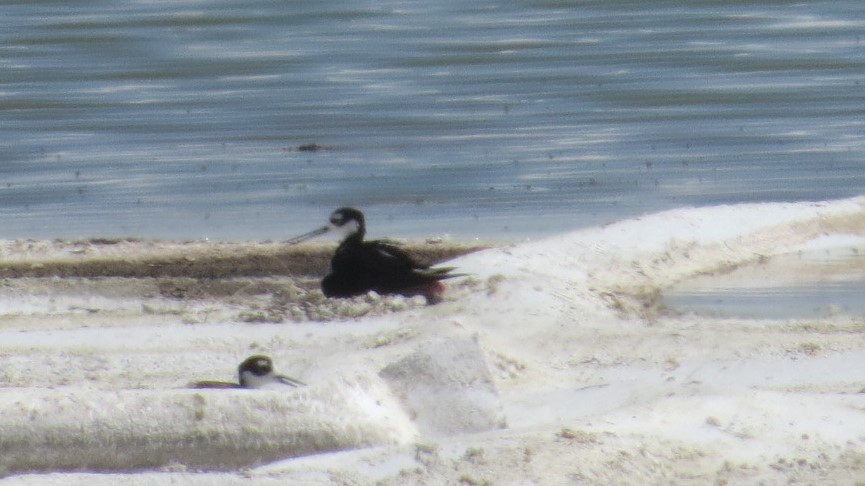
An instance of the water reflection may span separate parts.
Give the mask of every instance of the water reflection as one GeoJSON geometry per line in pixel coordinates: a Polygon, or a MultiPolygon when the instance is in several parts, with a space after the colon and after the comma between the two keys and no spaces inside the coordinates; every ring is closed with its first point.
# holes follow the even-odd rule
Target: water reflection
{"type": "Polygon", "coordinates": [[[799,319],[838,316],[865,316],[865,247],[806,252],[773,258],[761,263],[742,267],[723,275],[702,276],[680,283],[665,294],[664,304],[674,310],[729,317],[780,319],[799,319]]]}

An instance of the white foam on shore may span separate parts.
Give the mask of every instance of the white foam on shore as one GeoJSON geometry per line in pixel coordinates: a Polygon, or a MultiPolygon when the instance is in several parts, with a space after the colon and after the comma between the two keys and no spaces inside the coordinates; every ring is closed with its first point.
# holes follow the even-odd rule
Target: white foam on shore
{"type": "MultiPolygon", "coordinates": [[[[418,366],[405,359],[442,340],[474,341],[494,390],[485,385],[484,403],[498,399],[506,428],[447,430],[447,434],[399,433],[398,438],[367,442],[378,447],[290,459],[253,470],[241,481],[232,473],[195,473],[184,470],[103,474],[30,474],[7,478],[3,484],[166,484],[175,480],[196,484],[339,483],[341,479],[398,484],[505,483],[517,478],[529,484],[703,484],[717,482],[736,484],[807,482],[852,483],[865,480],[865,322],[863,317],[779,320],[726,319],[665,314],[652,307],[652,295],[693,276],[720,271],[808,248],[842,248],[861,244],[865,235],[865,198],[815,203],[757,204],[676,210],[461,257],[452,263],[478,282],[474,285],[454,285],[450,299],[436,306],[345,322],[257,325],[223,320],[183,325],[164,315],[151,326],[140,316],[94,322],[95,329],[73,326],[52,331],[0,326],[0,381],[15,388],[0,389],[4,403],[26,402],[33,393],[71,393],[82,396],[132,388],[158,397],[192,379],[230,379],[239,360],[255,351],[271,355],[280,371],[309,383],[338,383],[342,377],[377,376],[381,370],[402,362],[418,381],[435,369],[435,383],[456,383],[472,395],[471,377],[449,380],[447,366],[418,366]]],[[[434,417],[449,401],[437,402],[428,388],[413,397],[428,397],[420,404],[385,386],[378,395],[409,421],[394,430],[408,431],[417,417],[434,417]]],[[[39,420],[6,418],[6,428],[40,427],[39,420]]],[[[379,420],[371,408],[346,411],[379,420]]],[[[109,430],[125,430],[118,413],[109,430]]],[[[229,406],[220,412],[226,422],[235,418],[229,406]]],[[[252,429],[238,440],[256,441],[252,429]]]]}

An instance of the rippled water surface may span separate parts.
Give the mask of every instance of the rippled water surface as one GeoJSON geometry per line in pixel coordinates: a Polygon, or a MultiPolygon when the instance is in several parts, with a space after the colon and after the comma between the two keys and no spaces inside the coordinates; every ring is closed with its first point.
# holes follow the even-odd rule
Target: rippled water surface
{"type": "Polygon", "coordinates": [[[798,2],[788,1],[429,1],[95,1],[5,1],[0,8],[0,212],[3,238],[105,236],[242,239],[284,238],[321,224],[335,206],[347,204],[365,209],[374,235],[412,236],[437,234],[494,239],[541,235],[671,207],[752,201],[827,199],[863,194],[865,174],[865,3],[858,0],[798,2]],[[322,147],[317,151],[297,150],[308,143],[322,147]]]}

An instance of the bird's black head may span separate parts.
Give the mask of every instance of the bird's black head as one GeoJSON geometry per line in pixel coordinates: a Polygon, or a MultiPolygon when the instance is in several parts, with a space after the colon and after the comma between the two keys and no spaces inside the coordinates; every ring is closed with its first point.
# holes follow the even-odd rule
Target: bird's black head
{"type": "Polygon", "coordinates": [[[365,233],[365,222],[363,213],[356,209],[349,207],[343,207],[335,210],[330,216],[330,224],[335,228],[342,231],[346,237],[357,234],[362,238],[365,233]]]}
{"type": "Polygon", "coordinates": [[[250,373],[256,376],[264,376],[273,372],[273,363],[270,357],[262,355],[255,355],[246,359],[239,365],[238,372],[242,378],[244,372],[250,373]]]}
{"type": "Polygon", "coordinates": [[[335,232],[341,235],[344,241],[347,239],[354,242],[362,241],[365,234],[365,225],[364,216],[362,212],[356,209],[348,207],[342,207],[331,213],[328,225],[290,239],[285,242],[288,244],[293,245],[328,232],[335,232]]]}

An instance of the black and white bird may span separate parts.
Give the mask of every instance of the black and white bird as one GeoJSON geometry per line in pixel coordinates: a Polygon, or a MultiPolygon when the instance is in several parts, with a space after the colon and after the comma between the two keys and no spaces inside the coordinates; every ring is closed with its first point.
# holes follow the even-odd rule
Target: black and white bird
{"type": "Polygon", "coordinates": [[[342,235],[342,239],[331,261],[331,272],[322,280],[321,287],[326,297],[350,297],[374,291],[380,294],[399,294],[407,296],[424,295],[429,303],[435,303],[441,300],[444,289],[441,280],[463,275],[450,273],[455,267],[432,267],[415,262],[407,253],[393,244],[382,240],[364,241],[366,232],[364,215],[361,211],[348,207],[343,207],[334,211],[330,217],[330,224],[288,240],[287,244],[294,244],[331,231],[342,235]]]}
{"type": "Polygon", "coordinates": [[[289,377],[275,373],[272,360],[268,357],[263,355],[255,355],[248,358],[241,363],[238,368],[239,382],[241,388],[260,389],[277,389],[287,386],[292,387],[305,386],[304,383],[289,377]]]}
{"type": "Polygon", "coordinates": [[[276,390],[287,387],[292,387],[306,386],[302,381],[274,373],[273,362],[270,357],[262,355],[254,355],[243,361],[238,368],[238,375],[239,383],[216,381],[202,381],[194,382],[190,386],[194,388],[230,388],[253,389],[271,389],[276,390]]]}

